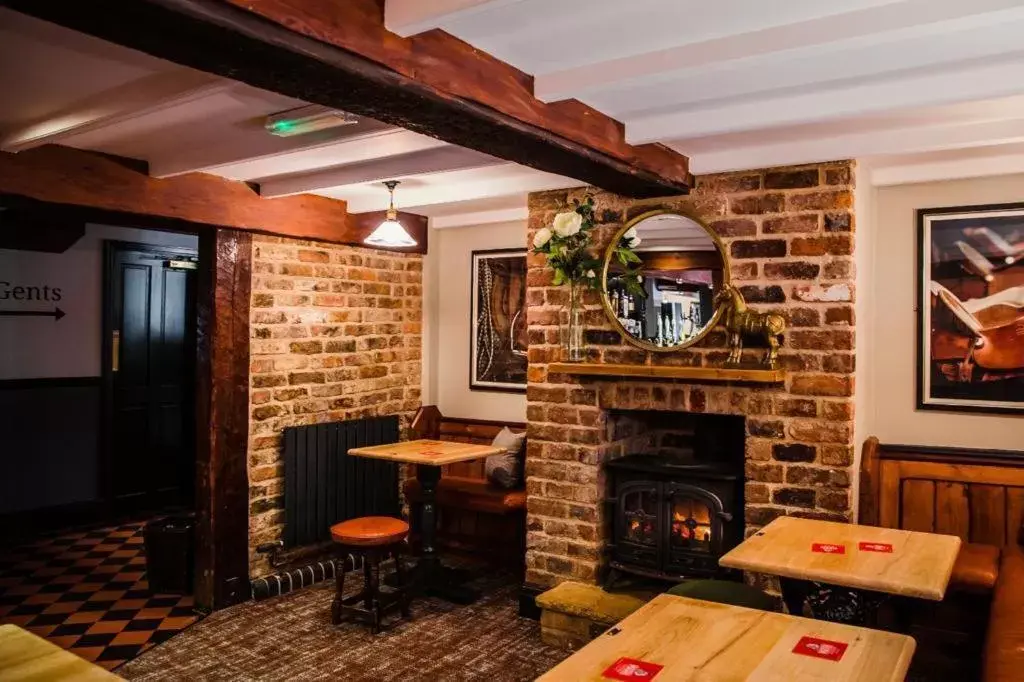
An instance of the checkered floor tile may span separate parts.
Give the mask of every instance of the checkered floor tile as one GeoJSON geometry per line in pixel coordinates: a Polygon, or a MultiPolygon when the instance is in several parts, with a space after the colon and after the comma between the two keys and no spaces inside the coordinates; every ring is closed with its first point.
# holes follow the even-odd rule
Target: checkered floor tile
{"type": "Polygon", "coordinates": [[[8,550],[0,549],[0,624],[14,623],[108,669],[113,669],[198,621],[192,596],[153,594],[148,588],[142,530],[142,522],[112,527],[61,534],[8,550]]]}

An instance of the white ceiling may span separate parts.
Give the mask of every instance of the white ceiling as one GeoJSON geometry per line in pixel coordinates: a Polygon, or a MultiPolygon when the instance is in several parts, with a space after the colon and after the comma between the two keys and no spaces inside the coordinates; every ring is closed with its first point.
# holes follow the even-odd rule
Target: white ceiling
{"type": "Polygon", "coordinates": [[[623,122],[630,143],[663,142],[689,156],[695,174],[827,160],[870,157],[873,168],[910,161],[919,166],[940,162],[947,150],[959,150],[962,162],[969,163],[975,148],[979,159],[990,157],[992,147],[1024,141],[1024,0],[846,0],[837,3],[818,0],[718,0],[712,3],[689,0],[432,0],[386,0],[387,28],[405,36],[439,27],[535,76],[536,95],[547,102],[574,97],[623,122]]]}
{"type": "MultiPolygon", "coordinates": [[[[784,0],[718,0],[714,3],[674,0],[386,0],[387,27],[405,36],[438,27],[534,76],[537,96],[549,102],[574,97],[623,122],[631,143],[663,142],[689,156],[695,174],[847,158],[864,159],[875,183],[886,184],[1024,171],[1024,0],[784,0]]],[[[353,212],[381,209],[386,201],[385,178],[403,180],[395,196],[400,207],[429,215],[437,227],[523,219],[526,192],[577,185],[575,180],[543,173],[366,119],[353,126],[290,138],[271,137],[261,127],[265,115],[300,106],[302,102],[201,73],[0,9],[0,147],[12,151],[55,142],[145,160],[156,178],[197,171],[258,183],[268,197],[306,191],[347,200],[353,212]]]]}

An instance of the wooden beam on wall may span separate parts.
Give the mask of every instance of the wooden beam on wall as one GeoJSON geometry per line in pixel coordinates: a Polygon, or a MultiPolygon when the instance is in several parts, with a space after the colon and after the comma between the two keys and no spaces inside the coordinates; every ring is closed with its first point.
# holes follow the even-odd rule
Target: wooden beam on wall
{"type": "Polygon", "coordinates": [[[221,608],[249,599],[248,532],[249,505],[248,486],[249,360],[250,346],[249,327],[252,247],[251,234],[233,230],[205,230],[199,241],[200,271],[198,314],[198,338],[196,494],[197,506],[196,569],[196,600],[198,605],[212,609],[221,608]]]}
{"type": "Polygon", "coordinates": [[[575,100],[546,104],[533,96],[533,78],[438,29],[404,39],[384,28],[383,3],[373,0],[306,0],[301,3],[283,0],[144,0],[128,3],[111,0],[77,3],[60,0],[0,0],[12,9],[172,61],[292,97],[370,117],[544,171],[577,179],[624,195],[639,198],[687,193],[693,184],[686,157],[660,144],[627,145],[622,124],[575,100]]]}
{"type": "Polygon", "coordinates": [[[152,178],[138,162],[55,145],[47,145],[17,154],[0,152],[0,194],[24,197],[37,201],[153,217],[187,221],[191,223],[331,243],[360,245],[372,230],[361,223],[350,223],[344,201],[306,194],[276,198],[264,198],[247,184],[200,173],[189,174],[163,179],[152,178]]]}

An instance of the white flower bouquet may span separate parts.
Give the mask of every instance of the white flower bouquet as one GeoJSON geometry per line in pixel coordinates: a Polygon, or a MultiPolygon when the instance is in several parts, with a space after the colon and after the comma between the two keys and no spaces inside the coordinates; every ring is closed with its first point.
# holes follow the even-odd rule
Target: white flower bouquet
{"type": "Polygon", "coordinates": [[[535,233],[533,241],[533,252],[546,255],[548,264],[554,270],[554,282],[556,286],[567,284],[575,288],[583,285],[593,288],[599,288],[597,274],[602,264],[590,254],[590,232],[594,225],[593,199],[589,196],[582,202],[575,200],[575,209],[557,214],[550,228],[542,228],[535,233]]]}

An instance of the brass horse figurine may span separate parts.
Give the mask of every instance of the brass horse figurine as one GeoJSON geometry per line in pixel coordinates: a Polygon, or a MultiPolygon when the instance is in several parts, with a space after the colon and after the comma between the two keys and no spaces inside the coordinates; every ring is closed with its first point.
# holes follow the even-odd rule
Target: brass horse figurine
{"type": "Polygon", "coordinates": [[[743,335],[762,336],[768,345],[762,364],[770,369],[776,367],[780,338],[786,327],[785,319],[780,315],[772,313],[760,313],[749,309],[739,290],[731,285],[726,285],[715,295],[714,306],[723,305],[725,308],[721,323],[727,332],[730,352],[726,361],[726,365],[739,365],[741,356],[743,335]]]}

